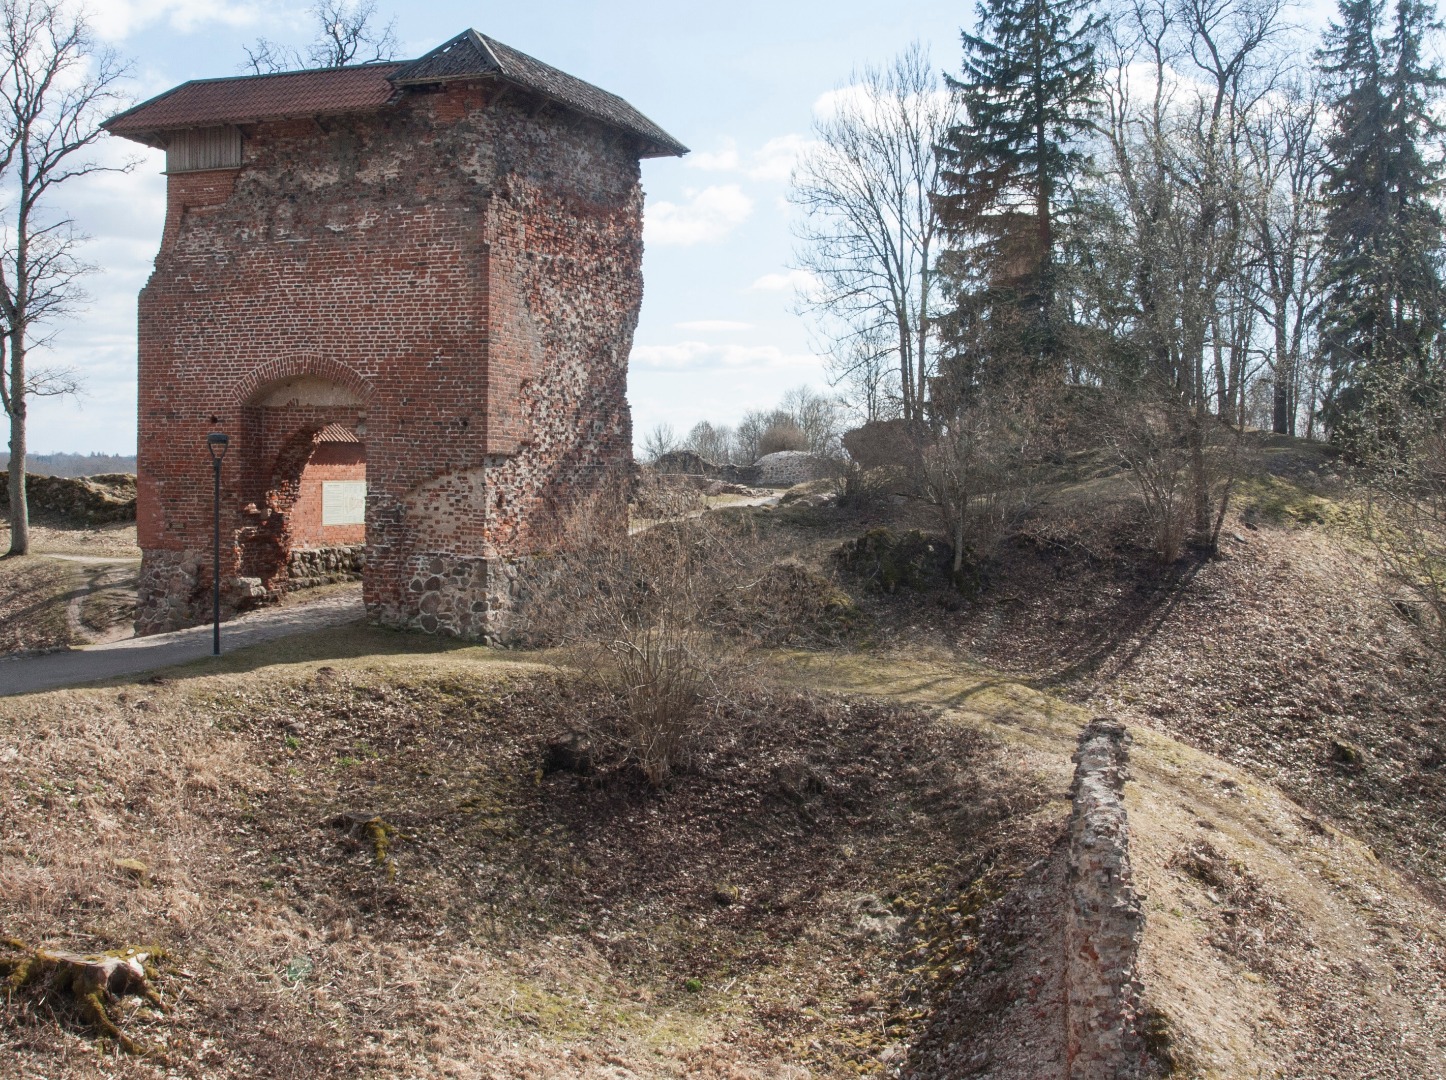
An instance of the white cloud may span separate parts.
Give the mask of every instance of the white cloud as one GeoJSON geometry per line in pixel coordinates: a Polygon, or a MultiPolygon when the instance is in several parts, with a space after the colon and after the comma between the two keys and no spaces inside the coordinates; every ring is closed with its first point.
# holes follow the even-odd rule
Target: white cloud
{"type": "Polygon", "coordinates": [[[83,397],[36,400],[31,416],[31,446],[37,451],[92,451],[133,452],[135,437],[136,353],[136,296],[151,273],[162,230],[165,207],[164,153],[112,138],[98,143],[94,158],[114,167],[130,159],[141,159],[134,171],[99,173],[71,181],[52,191],[49,206],[72,217],[78,230],[91,237],[79,247],[78,256],[100,269],[80,282],[90,299],[74,317],[56,321],[42,331],[54,336],[33,354],[37,365],[73,367],[83,381],[83,397]]]}
{"type": "Polygon", "coordinates": [[[264,22],[272,13],[272,4],[251,2],[229,2],[225,0],[105,0],[90,12],[89,21],[99,37],[108,40],[121,40],[150,24],[164,21],[177,31],[189,33],[204,25],[217,23],[230,27],[248,27],[264,22]]]}
{"type": "Polygon", "coordinates": [[[817,144],[813,140],[797,134],[785,134],[768,140],[753,156],[751,165],[746,171],[750,177],[763,180],[788,180],[799,158],[817,144]]]}
{"type": "Polygon", "coordinates": [[[698,320],[674,323],[675,328],[702,333],[719,332],[744,331],[752,328],[752,324],[744,322],[725,320],[698,320]]]}
{"type": "Polygon", "coordinates": [[[811,272],[796,269],[781,273],[772,273],[764,275],[755,280],[749,288],[753,291],[778,292],[796,291],[807,295],[818,287],[818,280],[811,272]]]}
{"type": "Polygon", "coordinates": [[[707,171],[738,172],[751,179],[767,181],[784,181],[788,180],[799,157],[816,143],[802,135],[790,133],[772,138],[745,157],[739,153],[736,140],[728,136],[720,140],[721,149],[715,152],[696,152],[684,161],[688,167],[707,171]]]}
{"type": "Polygon", "coordinates": [[[753,209],[753,201],[736,185],[722,185],[687,192],[689,200],[686,204],[659,202],[648,206],[645,211],[645,241],[652,244],[685,246],[720,240],[749,217],[753,209]]]}
{"type": "Polygon", "coordinates": [[[822,94],[815,100],[812,110],[816,120],[826,121],[843,114],[862,113],[869,111],[874,107],[871,95],[866,87],[856,84],[852,84],[830,90],[822,94]]]}
{"type": "MultiPolygon", "coordinates": [[[[814,102],[813,112],[817,121],[825,123],[843,116],[848,116],[874,120],[881,123],[892,123],[900,108],[897,100],[886,96],[876,97],[869,87],[858,84],[852,84],[822,93],[814,102]]],[[[920,94],[910,95],[906,98],[908,111],[912,114],[926,113],[947,123],[959,106],[948,90],[943,87],[920,94]]]]}
{"type": "Polygon", "coordinates": [[[694,341],[686,341],[668,345],[635,345],[631,355],[632,363],[651,368],[676,370],[717,368],[744,369],[769,369],[795,367],[813,368],[818,366],[818,357],[805,353],[789,353],[775,345],[723,345],[694,341]]]}
{"type": "Polygon", "coordinates": [[[721,139],[722,149],[716,152],[704,151],[695,151],[683,160],[685,165],[690,168],[712,171],[733,171],[739,167],[739,157],[735,140],[728,137],[721,139]]]}

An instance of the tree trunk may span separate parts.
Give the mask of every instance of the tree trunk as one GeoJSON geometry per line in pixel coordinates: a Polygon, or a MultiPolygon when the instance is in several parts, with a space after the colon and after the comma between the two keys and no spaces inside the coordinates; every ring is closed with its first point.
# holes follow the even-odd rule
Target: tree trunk
{"type": "Polygon", "coordinates": [[[1275,320],[1275,364],[1273,388],[1272,431],[1278,434],[1290,434],[1292,426],[1291,388],[1294,377],[1286,337],[1286,329],[1283,323],[1284,315],[1278,313],[1275,320]]]}
{"type": "Polygon", "coordinates": [[[8,468],[10,541],[9,556],[23,556],[29,553],[28,501],[25,484],[27,446],[26,441],[27,403],[25,388],[25,358],[23,346],[17,342],[17,334],[12,332],[8,335],[11,349],[10,378],[10,456],[8,468]]]}

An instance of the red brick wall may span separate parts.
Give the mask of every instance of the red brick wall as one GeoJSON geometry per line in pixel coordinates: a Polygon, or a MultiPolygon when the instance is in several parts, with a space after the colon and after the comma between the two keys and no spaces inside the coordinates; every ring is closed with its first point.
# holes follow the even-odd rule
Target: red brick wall
{"type": "MultiPolygon", "coordinates": [[[[413,95],[374,115],[248,127],[242,169],[172,176],[165,240],[140,302],[139,536],[158,572],[148,576],[143,610],[163,587],[160,567],[187,563],[186,552],[210,550],[211,499],[204,435],[218,428],[233,436],[223,475],[228,576],[240,573],[272,586],[284,572],[286,551],[308,537],[301,466],[318,431],[333,421],[363,433],[369,487],[365,595],[372,614],[394,625],[420,622],[418,600],[407,591],[417,568],[437,560],[506,559],[558,540],[580,508],[597,504],[610,527],[622,527],[624,475],[632,459],[625,369],[641,297],[641,192],[635,147],[600,124],[512,95],[492,103],[480,88],[454,85],[444,93],[413,95]],[[259,404],[277,378],[312,374],[348,391],[347,402],[277,408],[259,404]]],[[[438,624],[455,632],[474,633],[471,617],[438,624]]],[[[155,630],[175,618],[149,619],[141,622],[155,630]]]]}
{"type": "Polygon", "coordinates": [[[324,442],[316,445],[300,476],[299,493],[291,509],[289,528],[292,547],[304,548],[327,547],[360,543],[365,540],[365,525],[323,525],[323,483],[327,481],[366,481],[366,460],[364,447],[360,444],[324,442]]]}

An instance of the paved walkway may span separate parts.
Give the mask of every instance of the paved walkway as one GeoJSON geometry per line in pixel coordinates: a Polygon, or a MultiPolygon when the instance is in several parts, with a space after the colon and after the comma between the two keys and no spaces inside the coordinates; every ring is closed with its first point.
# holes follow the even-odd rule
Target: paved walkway
{"type": "MultiPolygon", "coordinates": [[[[0,696],[23,694],[149,671],[211,656],[212,628],[210,624],[179,631],[33,656],[0,658],[0,696]]],[[[359,585],[356,590],[312,602],[258,610],[222,624],[222,653],[299,633],[343,625],[364,619],[359,585]]]]}

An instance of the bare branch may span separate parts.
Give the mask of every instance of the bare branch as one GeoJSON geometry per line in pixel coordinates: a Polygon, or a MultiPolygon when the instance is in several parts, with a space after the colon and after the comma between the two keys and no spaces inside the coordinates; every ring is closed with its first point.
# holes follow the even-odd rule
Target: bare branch
{"type": "Polygon", "coordinates": [[[375,1],[320,0],[307,10],[317,24],[314,37],[301,51],[259,37],[253,46],[243,47],[248,59],[243,68],[257,75],[309,68],[327,68],[395,59],[398,47],[394,19],[379,28],[375,28],[376,6],[375,1]]]}
{"type": "Polygon", "coordinates": [[[78,258],[77,249],[84,239],[64,215],[49,215],[46,198],[60,185],[98,172],[131,170],[134,160],[112,167],[88,154],[104,133],[100,122],[123,105],[118,85],[129,73],[111,50],[96,47],[84,18],[48,0],[0,0],[0,187],[12,196],[0,228],[0,334],[4,338],[3,400],[10,422],[9,488],[23,495],[10,501],[11,554],[24,554],[28,549],[28,513],[24,497],[27,399],[78,393],[80,380],[70,369],[27,370],[27,353],[45,342],[35,336],[37,326],[74,311],[85,298],[77,282],[93,268],[78,258]]]}
{"type": "Polygon", "coordinates": [[[955,117],[955,101],[942,87],[922,48],[915,44],[885,68],[866,68],[836,94],[836,112],[815,122],[818,147],[801,160],[792,179],[791,201],[800,208],[798,264],[813,274],[819,286],[799,299],[800,306],[815,316],[828,337],[840,343],[866,336],[889,336],[903,411],[908,417],[922,417],[926,381],[934,371],[933,323],[939,298],[935,267],[940,226],[932,198],[939,177],[934,149],[955,117]]]}
{"type": "Polygon", "coordinates": [[[78,395],[82,392],[83,382],[77,371],[70,367],[51,367],[30,370],[26,381],[25,392],[32,397],[50,397],[78,395]]]}

